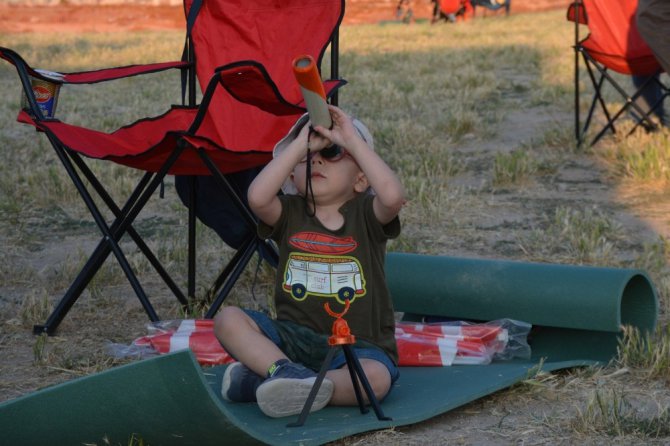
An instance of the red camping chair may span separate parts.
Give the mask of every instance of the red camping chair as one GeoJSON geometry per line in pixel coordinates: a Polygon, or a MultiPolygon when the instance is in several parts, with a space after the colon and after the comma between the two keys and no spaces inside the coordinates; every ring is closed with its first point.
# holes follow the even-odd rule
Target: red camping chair
{"type": "MultiPolygon", "coordinates": [[[[46,136],[91,213],[103,236],[83,268],[44,325],[36,325],[33,332],[52,334],[110,254],[114,254],[150,320],[156,322],[159,318],[119,245],[120,239],[126,234],[130,236],[182,305],[186,306],[195,293],[195,218],[194,203],[189,208],[189,266],[187,299],[133,227],[133,222],[166,175],[211,175],[237,205],[248,226],[255,229],[256,221],[243,200],[227,182],[224,175],[265,164],[271,159],[272,148],[304,111],[301,94],[291,67],[292,58],[301,54],[311,54],[320,65],[329,43],[331,47],[331,77],[337,79],[338,29],[344,13],[344,1],[304,0],[256,0],[185,0],[184,8],[187,15],[186,43],[181,61],[120,67],[93,71],[62,74],[55,82],[65,84],[90,84],[171,69],[181,69],[182,105],[174,105],[161,115],[139,120],[110,133],[73,125],[43,115],[29,79],[55,80],[36,71],[12,50],[0,47],[0,57],[15,65],[28,100],[28,108],[19,112],[18,121],[33,126],[46,136]],[[85,157],[110,161],[146,172],[124,205],[117,205],[88,166],[85,157]],[[112,213],[111,223],[107,221],[93,199],[93,193],[98,195],[112,213]],[[198,85],[202,92],[201,104],[195,104],[198,85]]],[[[206,316],[214,315],[257,248],[264,242],[257,238],[253,229],[247,242],[240,247],[215,283],[218,293],[206,316]]],[[[335,80],[324,83],[330,98],[345,81],[335,80]]]]}
{"type": "Polygon", "coordinates": [[[656,75],[663,71],[651,50],[641,37],[637,29],[635,15],[638,0],[623,0],[614,2],[606,0],[576,0],[569,6],[567,18],[575,23],[575,133],[578,144],[582,143],[593,120],[593,116],[597,107],[603,112],[606,122],[589,144],[594,145],[609,130],[616,134],[615,121],[626,112],[634,111],[637,116],[636,123],[631,132],[641,124],[650,129],[658,126],[649,118],[656,108],[663,106],[663,100],[669,93],[667,86],[660,81],[656,75]],[[580,53],[594,90],[587,116],[582,125],[580,118],[580,105],[579,64],[580,53]],[[648,76],[648,80],[630,95],[611,74],[609,70],[625,75],[648,76]],[[645,111],[636,101],[653,82],[662,92],[660,98],[645,111]],[[610,86],[625,103],[616,110],[607,106],[603,93],[606,85],[610,86]],[[589,33],[586,38],[580,39],[580,24],[588,26],[589,33]]]}
{"type": "Polygon", "coordinates": [[[473,12],[473,9],[469,0],[433,0],[434,5],[433,8],[433,16],[431,22],[432,23],[442,20],[449,22],[454,22],[458,20],[465,20],[471,16],[473,12]]]}

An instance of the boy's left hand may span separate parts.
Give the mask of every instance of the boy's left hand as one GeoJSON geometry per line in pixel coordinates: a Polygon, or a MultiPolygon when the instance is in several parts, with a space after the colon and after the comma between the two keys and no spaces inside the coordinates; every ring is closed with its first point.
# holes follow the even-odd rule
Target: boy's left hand
{"type": "Polygon", "coordinates": [[[333,144],[328,138],[316,131],[310,131],[308,138],[308,144],[307,146],[309,150],[313,152],[317,152],[333,144]]]}
{"type": "Polygon", "coordinates": [[[349,148],[355,139],[361,139],[353,124],[352,119],[344,111],[333,105],[329,105],[329,110],[333,121],[333,125],[331,129],[327,129],[321,126],[316,126],[315,129],[317,133],[321,135],[329,141],[342,147],[349,148]]]}

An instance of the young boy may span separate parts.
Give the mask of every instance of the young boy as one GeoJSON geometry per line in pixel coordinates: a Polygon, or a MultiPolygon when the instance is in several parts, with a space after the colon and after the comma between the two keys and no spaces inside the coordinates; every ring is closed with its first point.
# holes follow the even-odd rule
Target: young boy
{"type": "MultiPolygon", "coordinates": [[[[334,313],[342,313],[348,299],[350,306],[345,318],[357,342],[353,346],[376,397],[383,399],[398,376],[393,309],[384,276],[386,241],[400,233],[398,214],[404,202],[404,190],[395,174],[372,149],[372,137],[360,121],[353,120],[337,107],[329,106],[333,123],[332,130],[317,126],[310,132],[306,114],[276,146],[273,159],[254,180],[248,190],[249,205],[260,220],[259,236],[272,238],[278,243],[280,254],[275,293],[276,321],[263,314],[234,307],[224,307],[215,318],[215,334],[225,349],[239,361],[228,367],[223,377],[222,395],[228,401],[245,402],[257,401],[262,411],[270,417],[282,417],[300,413],[329,348],[328,341],[334,319],[323,308],[327,302],[334,313]],[[277,196],[280,187],[287,195],[277,196]]],[[[356,405],[357,401],[344,355],[338,351],[317,394],[312,410],[318,410],[328,405],[356,405]]]]}

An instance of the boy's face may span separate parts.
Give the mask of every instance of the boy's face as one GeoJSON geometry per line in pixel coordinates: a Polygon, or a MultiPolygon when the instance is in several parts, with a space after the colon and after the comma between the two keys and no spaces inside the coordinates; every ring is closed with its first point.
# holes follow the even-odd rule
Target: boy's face
{"type": "Polygon", "coordinates": [[[327,198],[348,200],[358,193],[364,192],[368,187],[367,179],[354,159],[345,151],[342,155],[332,158],[325,158],[318,152],[311,154],[309,160],[305,159],[294,168],[291,179],[301,195],[305,197],[307,163],[311,163],[311,183],[314,196],[317,201],[321,198],[327,198]]]}

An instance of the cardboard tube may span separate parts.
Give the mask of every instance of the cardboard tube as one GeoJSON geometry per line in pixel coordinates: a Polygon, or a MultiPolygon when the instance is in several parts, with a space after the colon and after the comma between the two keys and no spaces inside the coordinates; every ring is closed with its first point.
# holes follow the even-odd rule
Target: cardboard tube
{"type": "Polygon", "coordinates": [[[295,58],[293,62],[293,68],[296,79],[300,87],[311,122],[313,126],[319,125],[328,128],[332,128],[332,121],[327,104],[325,91],[314,59],[309,55],[303,55],[295,58]]]}

